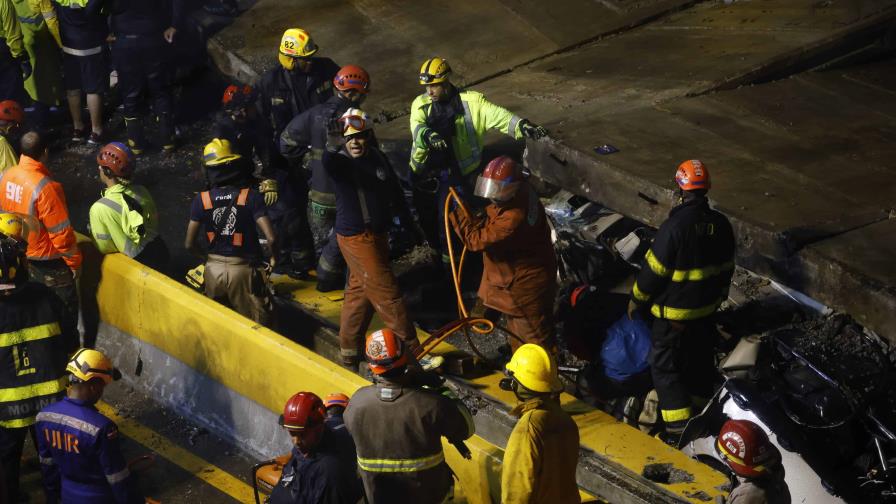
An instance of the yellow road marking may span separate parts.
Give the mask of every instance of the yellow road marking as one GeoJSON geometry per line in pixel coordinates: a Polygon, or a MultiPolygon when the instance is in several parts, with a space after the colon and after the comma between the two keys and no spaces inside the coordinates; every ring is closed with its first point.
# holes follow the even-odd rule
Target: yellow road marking
{"type": "Polygon", "coordinates": [[[124,435],[149,449],[203,481],[240,502],[254,502],[254,494],[251,486],[209,462],[182,448],[167,438],[132,419],[122,417],[108,404],[101,402],[97,404],[98,410],[116,423],[119,429],[124,435]]]}

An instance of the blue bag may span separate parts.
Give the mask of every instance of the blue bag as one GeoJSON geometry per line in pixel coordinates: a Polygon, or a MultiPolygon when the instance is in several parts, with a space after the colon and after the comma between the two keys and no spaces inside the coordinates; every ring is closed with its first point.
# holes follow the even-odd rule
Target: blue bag
{"type": "Polygon", "coordinates": [[[605,375],[613,380],[622,381],[647,369],[648,365],[648,356],[651,346],[650,330],[646,322],[639,317],[630,320],[628,315],[624,315],[607,330],[607,335],[602,346],[600,355],[605,375]]]}

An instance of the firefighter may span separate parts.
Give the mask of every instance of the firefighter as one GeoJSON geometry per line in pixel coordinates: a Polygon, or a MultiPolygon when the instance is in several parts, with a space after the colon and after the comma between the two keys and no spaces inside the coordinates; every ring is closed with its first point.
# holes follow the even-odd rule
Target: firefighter
{"type": "MultiPolygon", "coordinates": [[[[442,222],[443,202],[450,186],[462,193],[468,193],[472,181],[480,166],[484,134],[490,130],[500,131],[516,139],[529,138],[538,139],[547,135],[546,129],[518,116],[505,109],[488,101],[481,93],[471,90],[459,90],[450,81],[451,68],[444,59],[437,57],[425,61],[420,69],[419,83],[426,87],[426,92],[416,97],[411,105],[410,126],[413,142],[410,160],[411,171],[417,180],[435,178],[438,184],[436,199],[438,211],[438,223],[442,222]]],[[[443,226],[437,226],[442,243],[443,261],[447,261],[443,226]]]]}
{"type": "Polygon", "coordinates": [[[344,288],[345,282],[345,262],[339,250],[333,230],[336,204],[333,183],[324,168],[322,160],[327,140],[327,126],[350,108],[359,107],[369,93],[370,81],[368,73],[360,66],[348,65],[341,68],[333,80],[334,94],[326,102],[312,107],[290,121],[280,137],[280,152],[286,159],[298,159],[310,153],[311,184],[309,193],[310,207],[310,218],[314,228],[323,238],[315,241],[320,253],[316,269],[317,281],[317,290],[325,292],[344,288]]]}
{"type": "Polygon", "coordinates": [[[335,431],[325,421],[326,414],[324,404],[318,396],[310,392],[298,392],[287,401],[280,419],[281,426],[288,431],[294,445],[290,459],[284,467],[277,485],[273,489],[268,503],[273,504],[296,504],[303,503],[326,504],[354,504],[361,499],[361,488],[356,469],[356,456],[351,438],[345,430],[335,431]]]}
{"type": "MultiPolygon", "coordinates": [[[[278,54],[279,64],[262,75],[259,86],[258,108],[270,148],[270,161],[275,169],[287,169],[287,160],[280,155],[278,145],[281,134],[292,119],[314,106],[324,102],[331,96],[332,81],[339,69],[338,65],[329,58],[315,56],[319,49],[307,32],[298,28],[289,28],[282,34],[278,54]]],[[[304,173],[297,167],[288,170],[291,189],[296,205],[278,210],[275,220],[284,223],[277,227],[285,231],[282,247],[292,265],[292,272],[297,275],[313,268],[315,260],[314,241],[307,217],[308,184],[304,173]]]]}
{"type": "Polygon", "coordinates": [[[205,292],[208,297],[231,307],[241,314],[263,325],[269,323],[273,302],[267,286],[267,276],[262,265],[263,253],[259,243],[257,225],[273,250],[276,245],[275,235],[261,194],[252,188],[250,170],[242,157],[233,152],[230,141],[215,138],[205,148],[203,153],[206,175],[211,189],[198,194],[193,201],[185,242],[185,249],[201,256],[196,240],[202,227],[208,240],[207,256],[204,275],[205,292]]]}
{"type": "Polygon", "coordinates": [[[731,504],[790,504],[791,498],[788,486],[784,480],[785,472],[781,462],[781,453],[769,440],[764,430],[753,422],[746,420],[738,420],[728,419],[720,431],[717,441],[717,449],[727,464],[735,474],[738,484],[731,492],[726,503],[731,504]]]}
{"type": "Polygon", "coordinates": [[[163,150],[172,151],[175,147],[175,132],[172,99],[171,47],[184,14],[185,0],[170,0],[170,8],[166,9],[158,2],[148,2],[144,0],[111,0],[111,28],[115,38],[112,47],[112,60],[118,75],[118,84],[122,98],[128,143],[135,155],[140,155],[146,147],[140,110],[142,97],[147,93],[152,102],[152,109],[158,120],[158,134],[163,150]]]}
{"type": "Polygon", "coordinates": [[[558,394],[563,390],[555,360],[543,347],[532,344],[524,344],[516,350],[505,368],[509,378],[503,379],[500,384],[502,389],[513,391],[520,403],[510,413],[519,418],[508,440],[502,465],[501,488],[501,503],[506,504],[540,502],[561,504],[580,502],[575,474],[578,460],[579,434],[577,425],[561,407],[558,394]]]}
{"type": "Polygon", "coordinates": [[[21,232],[22,220],[10,214],[0,214],[0,253],[0,330],[6,339],[0,348],[0,457],[3,461],[4,477],[9,494],[7,500],[3,500],[4,493],[0,493],[0,502],[18,502],[19,466],[26,436],[32,431],[36,415],[41,408],[62,398],[65,391],[65,366],[68,355],[63,344],[64,336],[59,322],[63,310],[57,298],[51,295],[45,285],[28,281],[23,248],[10,236],[21,232]]]}
{"type": "Polygon", "coordinates": [[[24,111],[18,103],[12,100],[5,100],[0,103],[0,173],[18,164],[18,156],[12,146],[13,142],[17,140],[17,135],[25,119],[24,111]]]}
{"type": "Polygon", "coordinates": [[[347,367],[356,368],[364,335],[375,310],[384,324],[402,338],[412,357],[420,347],[414,325],[409,315],[390,263],[387,231],[396,213],[404,227],[413,228],[414,224],[396,175],[384,154],[373,145],[372,119],[360,109],[351,108],[345,112],[330,133],[323,161],[328,174],[332,178],[336,197],[336,219],[334,227],[338,246],[349,268],[349,278],[340,318],[340,351],[343,363],[347,367]]]}
{"type": "Polygon", "coordinates": [[[369,334],[365,347],[365,353],[370,369],[375,377],[375,383],[357,390],[345,412],[345,423],[357,446],[357,460],[367,500],[371,504],[393,502],[397,499],[420,504],[445,502],[453,493],[452,473],[444,459],[441,438],[445,437],[449,442],[460,443],[476,433],[471,414],[467,407],[429,374],[411,369],[413,358],[403,340],[389,329],[382,329],[369,334]]]}
{"type": "Polygon", "coordinates": [[[638,312],[649,312],[654,318],[652,326],[652,346],[649,358],[654,386],[658,395],[661,416],[665,425],[664,441],[675,444],[692,413],[692,397],[710,397],[717,374],[715,370],[714,351],[717,335],[712,316],[727,297],[734,266],[735,240],[731,225],[724,215],[710,208],[706,194],[710,187],[710,175],[706,166],[698,160],[688,160],[680,164],[675,175],[680,203],[670,211],[669,218],[661,225],[647,254],[632,289],[628,310],[630,318],[638,312]]]}
{"type": "Polygon", "coordinates": [[[97,350],[82,348],[73,355],[65,368],[69,375],[70,384],[65,398],[44,408],[38,413],[36,426],[37,448],[48,503],[64,502],[74,504],[135,504],[144,502],[135,491],[135,485],[119,446],[119,432],[115,423],[97,411],[95,405],[102,397],[105,387],[120,376],[106,356],[97,350]]]}
{"type": "Polygon", "coordinates": [[[325,396],[323,403],[326,410],[326,417],[325,421],[330,429],[335,430],[340,430],[345,428],[344,423],[344,412],[348,405],[350,399],[347,395],[340,393],[332,393],[325,396]]]}
{"type": "Polygon", "coordinates": [[[23,88],[24,80],[29,78],[33,72],[29,57],[24,45],[22,32],[13,3],[9,0],[0,2],[0,36],[3,40],[0,44],[0,100],[15,100],[20,101],[26,98],[23,88]]]}
{"type": "Polygon", "coordinates": [[[78,143],[85,141],[92,145],[99,145],[103,132],[103,95],[107,89],[109,78],[107,39],[109,35],[108,17],[103,10],[105,0],[83,0],[76,2],[61,0],[53,0],[58,17],[63,56],[64,81],[68,106],[73,123],[72,141],[78,143]],[[86,94],[86,99],[90,122],[90,131],[85,127],[82,104],[82,93],[86,94]]]}
{"type": "Polygon", "coordinates": [[[5,171],[0,179],[0,206],[4,212],[14,213],[24,217],[28,234],[26,238],[29,276],[33,279],[49,287],[62,302],[65,309],[61,322],[64,334],[74,336],[66,342],[66,351],[72,352],[79,347],[77,324],[79,316],[79,305],[76,280],[82,261],[82,255],[78,247],[75,233],[71,225],[65,196],[61,184],[52,179],[46,164],[48,157],[48,147],[41,135],[33,131],[25,134],[20,141],[21,157],[18,165],[5,171]]]}
{"type": "Polygon", "coordinates": [[[91,234],[99,251],[104,254],[120,252],[156,270],[165,271],[169,258],[169,251],[158,231],[159,215],[153,198],[144,186],[130,183],[136,166],[134,156],[127,146],[119,142],[113,142],[104,146],[97,155],[99,179],[105,186],[102,197],[91,206],[89,213],[91,234]]]}
{"type": "Polygon", "coordinates": [[[484,252],[484,270],[479,292],[484,305],[505,314],[507,328],[516,338],[509,339],[513,351],[524,343],[536,343],[550,350],[554,345],[553,303],[556,290],[556,262],[545,211],[534,190],[524,179],[521,166],[506,155],[491,160],[476,184],[475,195],[492,200],[484,217],[472,217],[458,207],[449,216],[453,227],[469,250],[484,252]]]}
{"type": "Polygon", "coordinates": [[[50,107],[59,105],[62,95],[62,83],[61,62],[58,54],[61,43],[58,21],[51,0],[13,0],[23,37],[23,42],[33,70],[30,76],[24,79],[24,87],[32,102],[33,111],[30,118],[36,128],[42,129],[47,121],[50,107]]]}

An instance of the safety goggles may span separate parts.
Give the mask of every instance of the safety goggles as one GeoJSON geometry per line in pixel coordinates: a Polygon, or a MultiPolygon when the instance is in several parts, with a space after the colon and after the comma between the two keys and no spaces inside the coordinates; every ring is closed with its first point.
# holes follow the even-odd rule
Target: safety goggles
{"type": "Polygon", "coordinates": [[[479,176],[476,183],[474,190],[475,195],[483,198],[501,201],[506,201],[511,199],[516,193],[519,187],[520,181],[505,181],[479,176]]]}
{"type": "Polygon", "coordinates": [[[352,115],[350,116],[339,118],[343,125],[343,132],[344,132],[351,128],[359,132],[365,131],[367,128],[367,121],[363,117],[359,116],[352,115]]]}

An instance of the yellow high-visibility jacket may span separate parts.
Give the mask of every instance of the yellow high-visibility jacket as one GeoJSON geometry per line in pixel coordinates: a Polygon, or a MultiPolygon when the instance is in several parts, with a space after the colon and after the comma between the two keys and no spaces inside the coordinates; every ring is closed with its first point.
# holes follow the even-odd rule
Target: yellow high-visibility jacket
{"type": "Polygon", "coordinates": [[[23,37],[21,29],[14,6],[10,0],[4,0],[0,2],[0,38],[3,38],[8,47],[13,58],[19,58],[25,53],[25,49],[23,41],[23,37]]]}
{"type": "Polygon", "coordinates": [[[502,463],[501,504],[525,504],[544,503],[557,504],[580,503],[579,492],[575,476],[579,447],[579,435],[577,426],[568,414],[563,411],[556,398],[535,398],[517,405],[510,413],[520,417],[509,438],[502,463]]]}
{"type": "Polygon", "coordinates": [[[8,141],[4,136],[0,135],[0,173],[18,164],[18,157],[8,141]]]}
{"type": "Polygon", "coordinates": [[[154,201],[146,188],[135,184],[117,184],[105,190],[102,198],[93,204],[89,211],[90,231],[99,251],[104,254],[120,252],[132,258],[142,252],[146,245],[158,236],[158,212],[154,201]],[[134,202],[139,207],[134,209],[134,202]]]}
{"type": "MultiPolygon", "coordinates": [[[[480,165],[484,134],[489,130],[497,130],[520,140],[523,135],[519,126],[521,118],[504,108],[489,102],[480,92],[469,90],[459,92],[465,114],[455,116],[455,136],[444,140],[450,143],[462,175],[469,175],[480,165]]],[[[418,96],[411,105],[410,122],[413,144],[410,160],[411,169],[416,173],[422,169],[429,156],[429,148],[424,140],[430,129],[426,122],[432,106],[432,99],[425,93],[418,96]]]]}

